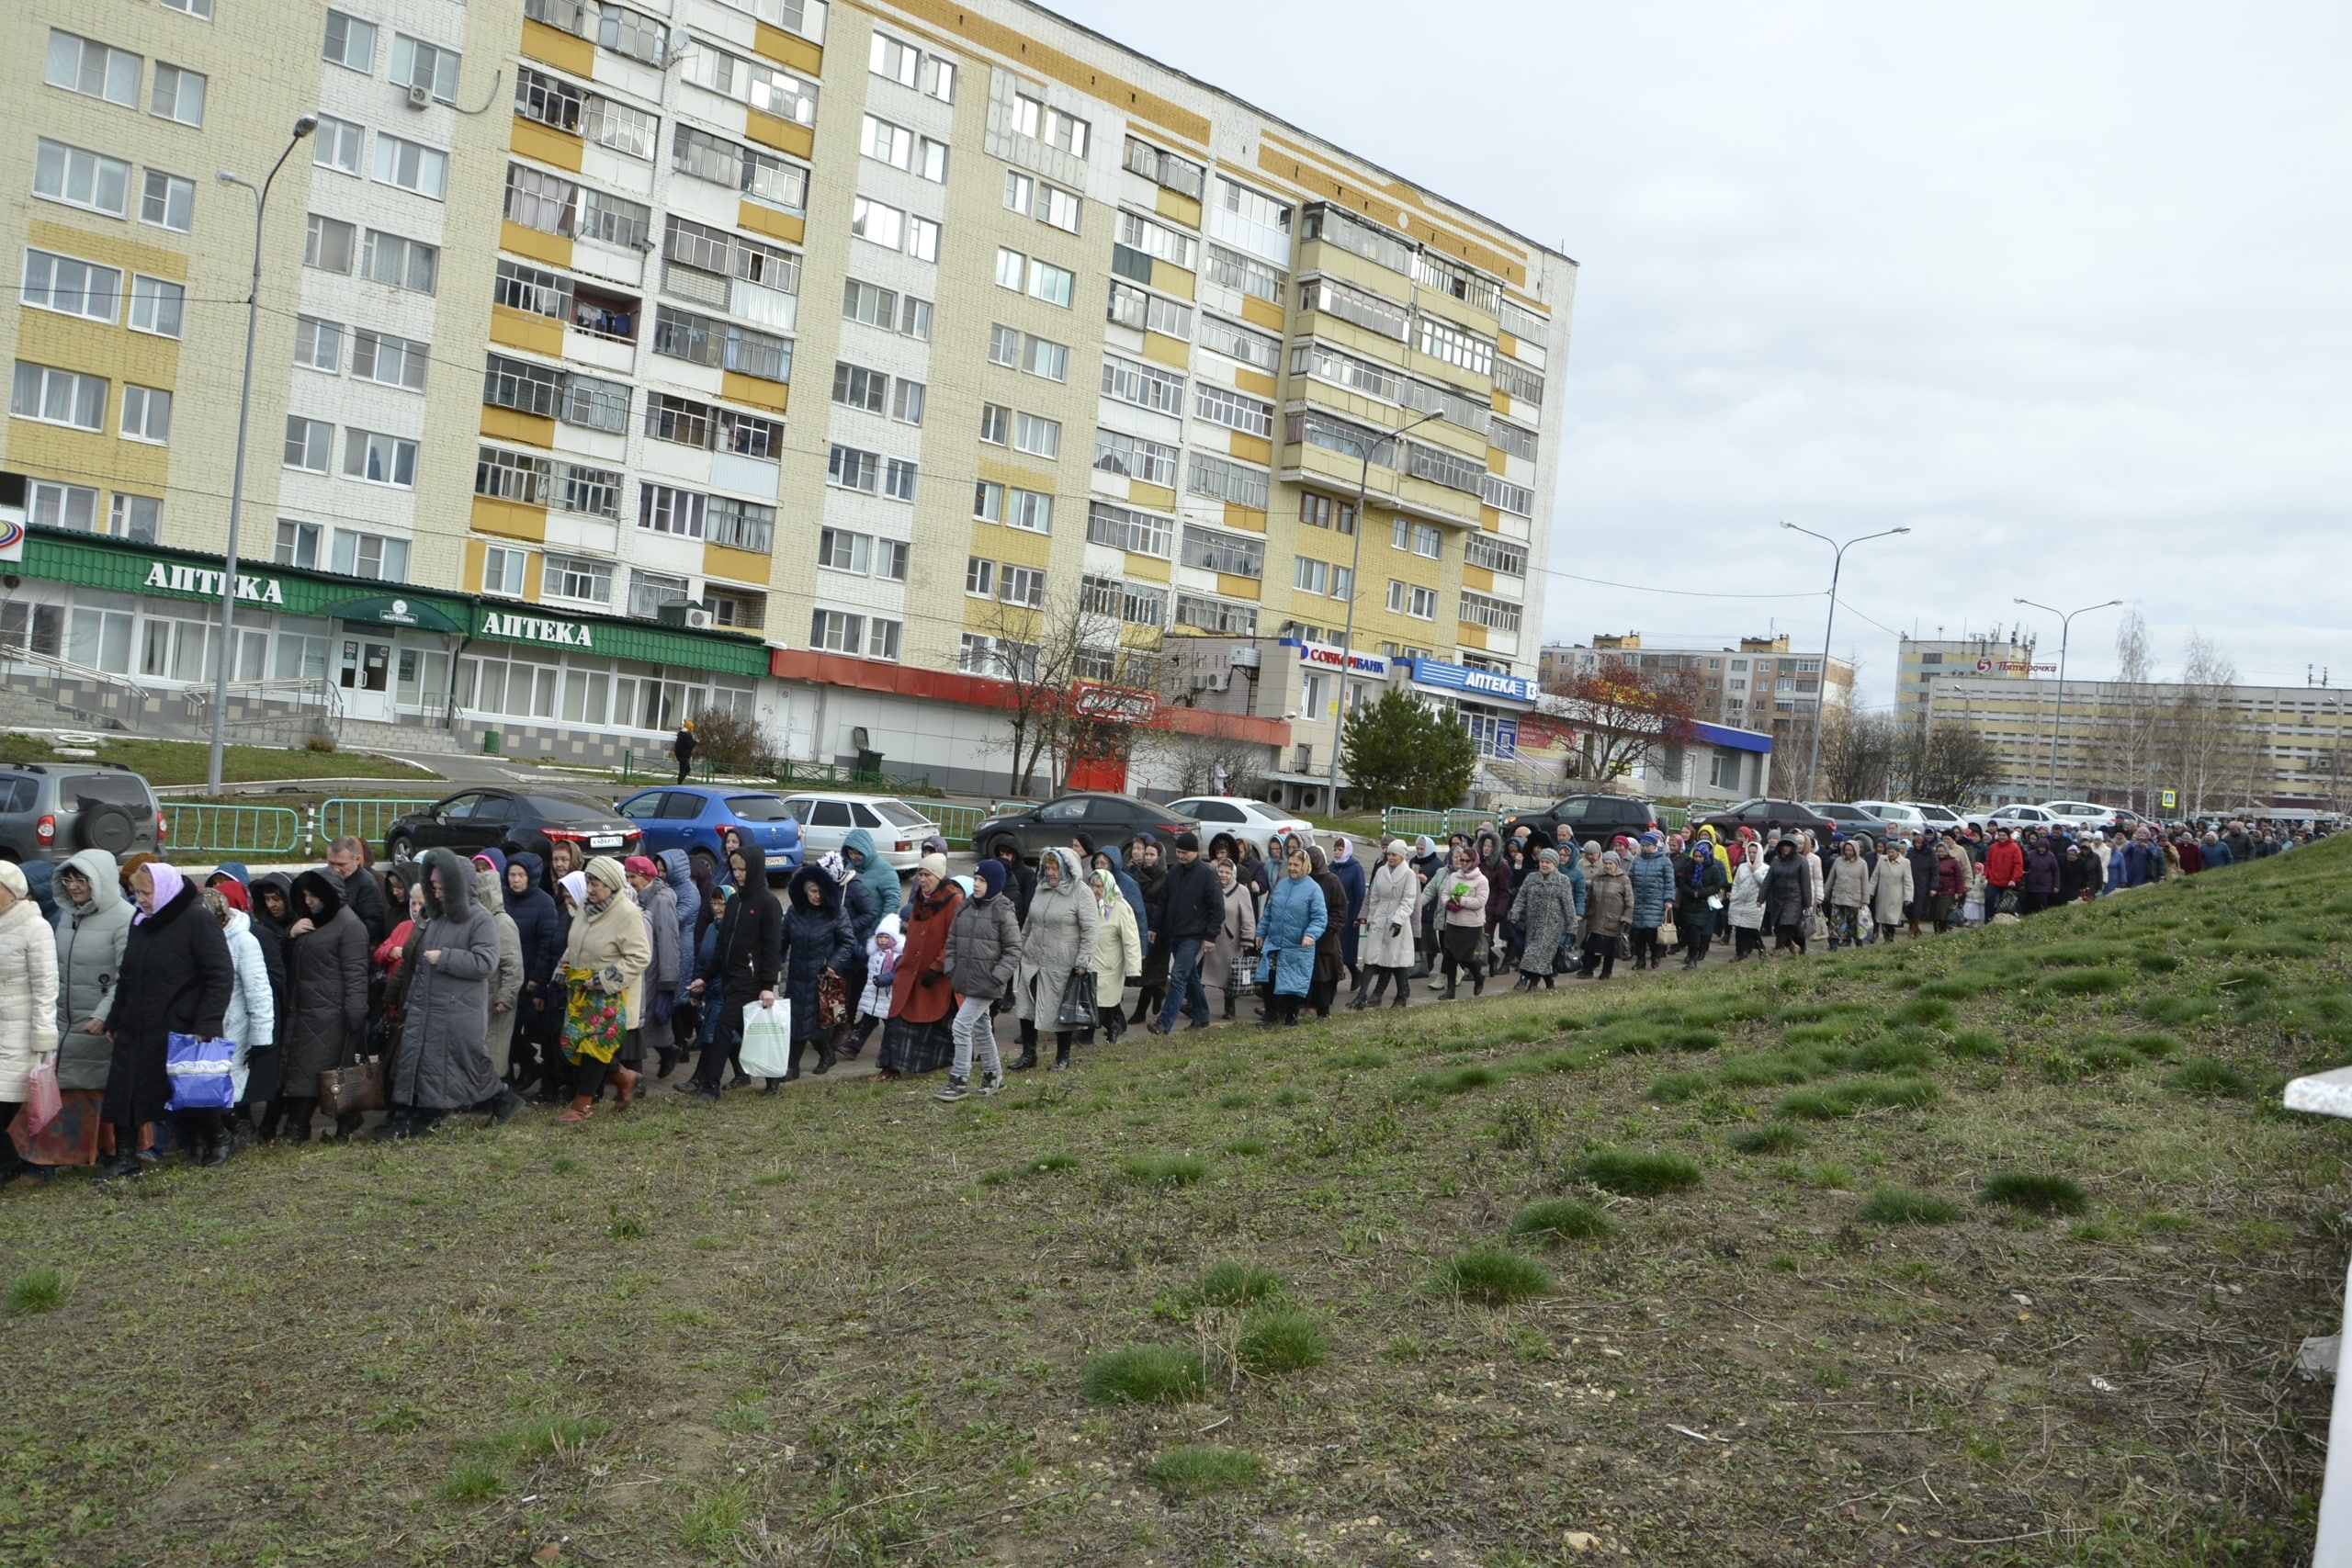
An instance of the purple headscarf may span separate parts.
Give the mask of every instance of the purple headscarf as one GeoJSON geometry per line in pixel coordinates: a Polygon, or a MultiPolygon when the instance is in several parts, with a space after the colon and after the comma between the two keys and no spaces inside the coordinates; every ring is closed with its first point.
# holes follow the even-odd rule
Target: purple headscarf
{"type": "MultiPolygon", "coordinates": [[[[159,860],[146,863],[144,868],[150,872],[153,888],[152,908],[159,911],[179,895],[186,886],[184,875],[171,865],[159,860]]],[[[149,918],[149,913],[134,911],[133,923],[141,923],[149,918]]]]}

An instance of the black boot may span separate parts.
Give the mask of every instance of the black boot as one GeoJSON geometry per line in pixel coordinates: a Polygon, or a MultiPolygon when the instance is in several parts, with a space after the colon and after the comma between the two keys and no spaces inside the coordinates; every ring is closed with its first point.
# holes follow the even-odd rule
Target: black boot
{"type": "Polygon", "coordinates": [[[1026,1043],[1021,1055],[1005,1065],[1008,1071],[1023,1071],[1035,1068],[1037,1064],[1037,1053],[1034,1038],[1026,1043]]]}
{"type": "Polygon", "coordinates": [[[801,1077],[801,1062],[805,1048],[805,1042],[794,1041],[791,1045],[786,1073],[781,1082],[794,1082],[801,1077]]]}
{"type": "Polygon", "coordinates": [[[665,1081],[671,1075],[677,1065],[680,1054],[676,1049],[664,1047],[659,1051],[657,1078],[665,1081]]]}
{"type": "Polygon", "coordinates": [[[829,1073],[835,1065],[838,1058],[831,1041],[829,1037],[820,1043],[817,1064],[812,1070],[814,1076],[821,1076],[829,1073]]]}
{"type": "Polygon", "coordinates": [[[1070,1065],[1071,1042],[1069,1034],[1066,1032],[1056,1034],[1057,1049],[1056,1056],[1048,1070],[1066,1070],[1070,1065]]]}
{"type": "Polygon", "coordinates": [[[1236,1016],[1236,998],[1234,993],[1228,989],[1224,995],[1223,1018],[1227,1021],[1233,1021],[1236,1016]]]}

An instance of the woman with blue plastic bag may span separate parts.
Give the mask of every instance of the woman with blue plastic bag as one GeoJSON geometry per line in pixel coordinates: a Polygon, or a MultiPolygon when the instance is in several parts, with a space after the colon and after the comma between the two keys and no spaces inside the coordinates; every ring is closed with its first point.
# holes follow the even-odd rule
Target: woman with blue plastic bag
{"type": "MultiPolygon", "coordinates": [[[[14,863],[0,862],[0,1130],[15,1120],[28,1097],[28,1081],[45,1056],[52,1074],[58,1043],[58,974],[54,937],[32,898],[23,871],[14,863]]],[[[0,1184],[25,1171],[25,1162],[9,1143],[0,1140],[0,1184]]]]}
{"type": "Polygon", "coordinates": [[[1300,1006],[1313,984],[1318,943],[1329,923],[1329,909],[1323,890],[1311,875],[1309,860],[1304,849],[1294,851],[1284,863],[1283,875],[1273,886],[1257,931],[1262,948],[1257,973],[1258,982],[1268,988],[1269,1010],[1264,1022],[1296,1025],[1300,1006]]]}
{"type": "MultiPolygon", "coordinates": [[[[98,1180],[115,1180],[136,1174],[141,1129],[164,1114],[174,1089],[167,1067],[172,1034],[205,1041],[221,1038],[235,982],[225,934],[200,907],[198,891],[170,864],[156,860],[141,865],[130,877],[136,912],[126,946],[118,993],[107,1021],[114,1048],[102,1114],[114,1129],[114,1154],[99,1170],[98,1180]]],[[[194,1111],[179,1114],[176,1130],[199,1163],[220,1164],[220,1111],[194,1111]]]]}

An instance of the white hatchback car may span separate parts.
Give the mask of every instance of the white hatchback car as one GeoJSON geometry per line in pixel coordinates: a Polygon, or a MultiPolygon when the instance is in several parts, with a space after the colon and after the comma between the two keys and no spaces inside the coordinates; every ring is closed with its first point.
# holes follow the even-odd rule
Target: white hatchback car
{"type": "Polygon", "coordinates": [[[838,851],[853,828],[865,828],[872,837],[885,862],[902,875],[911,874],[919,864],[922,840],[942,831],[938,825],[899,798],[875,795],[817,793],[786,796],[785,807],[799,824],[804,863],[812,863],[826,852],[838,851]]]}
{"type": "Polygon", "coordinates": [[[1226,833],[1254,846],[1261,856],[1269,855],[1271,841],[1287,833],[1313,839],[1317,831],[1311,823],[1267,803],[1243,797],[1219,795],[1180,799],[1169,804],[1169,811],[1198,819],[1204,852],[1217,834],[1226,833]]]}
{"type": "Polygon", "coordinates": [[[1862,800],[1852,803],[1892,826],[1914,834],[1925,831],[1929,825],[1923,813],[1917,807],[1906,803],[1875,800],[1862,800]]]}

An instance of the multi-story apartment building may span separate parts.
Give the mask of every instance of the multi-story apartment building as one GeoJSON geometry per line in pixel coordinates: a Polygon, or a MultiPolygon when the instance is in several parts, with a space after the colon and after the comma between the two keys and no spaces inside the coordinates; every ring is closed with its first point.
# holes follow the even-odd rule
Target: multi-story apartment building
{"type": "Polygon", "coordinates": [[[1741,638],[1735,646],[1657,648],[1646,646],[1638,633],[1594,635],[1589,644],[1549,645],[1541,649],[1538,679],[1545,688],[1566,690],[1577,676],[1592,674],[1611,663],[1645,672],[1689,674],[1702,720],[1771,734],[1784,750],[1795,736],[1808,737],[1817,704],[1850,705],[1856,674],[1849,660],[1828,660],[1826,689],[1821,657],[1792,651],[1788,635],[1741,638]]]}
{"type": "Polygon", "coordinates": [[[1899,638],[1894,716],[1909,726],[1925,722],[1928,713],[1931,688],[1936,682],[1951,676],[2027,681],[2038,673],[2055,673],[2055,663],[2034,663],[2035,638],[2020,629],[2005,634],[1997,628],[1990,632],[1954,639],[1899,638]]]}
{"type": "MultiPolygon", "coordinates": [[[[976,784],[1013,682],[1058,636],[1077,637],[1076,676],[1157,686],[1168,639],[1196,635],[1339,642],[1352,599],[1358,651],[1525,680],[1540,604],[1527,564],[1546,555],[1575,265],[1568,258],[1215,89],[1019,0],[129,0],[98,11],[27,0],[0,18],[22,114],[0,152],[24,293],[0,329],[16,378],[0,466],[25,478],[29,528],[0,623],[21,680],[87,673],[167,690],[207,677],[229,511],[254,205],[211,168],[261,184],[301,112],[320,117],[270,186],[244,479],[232,680],[325,688],[346,720],[499,731],[509,751],[595,757],[648,746],[698,707],[756,712],[795,758],[838,759],[857,727],[898,766],[976,784]]],[[[1332,728],[1353,691],[1252,733],[1269,747],[1332,728]]]]}

